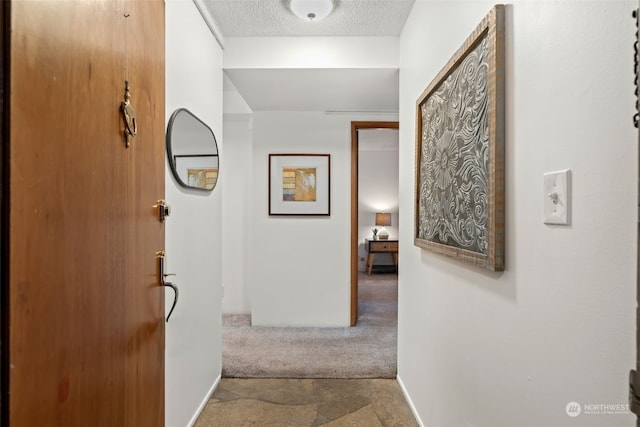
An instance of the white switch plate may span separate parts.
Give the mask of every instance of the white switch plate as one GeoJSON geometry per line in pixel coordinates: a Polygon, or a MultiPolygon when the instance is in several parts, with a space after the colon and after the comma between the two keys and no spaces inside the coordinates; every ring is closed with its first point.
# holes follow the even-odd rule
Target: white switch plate
{"type": "Polygon", "coordinates": [[[543,198],[544,220],[544,224],[565,225],[569,225],[570,221],[570,202],[571,198],[570,179],[570,170],[565,170],[544,174],[544,187],[543,198]]]}

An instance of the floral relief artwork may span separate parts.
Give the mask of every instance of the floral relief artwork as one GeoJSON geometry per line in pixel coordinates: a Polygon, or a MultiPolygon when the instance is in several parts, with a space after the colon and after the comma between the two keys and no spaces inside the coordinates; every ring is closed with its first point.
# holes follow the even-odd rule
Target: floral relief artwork
{"type": "Polygon", "coordinates": [[[422,120],[426,125],[423,129],[420,200],[420,216],[424,219],[419,226],[418,236],[424,239],[481,253],[487,254],[487,191],[488,133],[486,117],[487,101],[487,41],[485,37],[475,50],[469,53],[460,65],[429,98],[421,107],[422,120]]]}
{"type": "Polygon", "coordinates": [[[503,230],[504,226],[503,200],[504,190],[504,131],[503,116],[504,74],[502,70],[504,62],[503,46],[504,32],[502,6],[496,6],[417,101],[416,163],[416,227],[415,242],[418,246],[473,263],[495,271],[504,270],[503,230]]]}

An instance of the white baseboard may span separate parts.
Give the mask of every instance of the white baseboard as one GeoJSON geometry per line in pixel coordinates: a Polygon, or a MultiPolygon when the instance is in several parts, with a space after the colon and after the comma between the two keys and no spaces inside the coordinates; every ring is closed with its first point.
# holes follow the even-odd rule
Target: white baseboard
{"type": "Polygon", "coordinates": [[[198,418],[204,409],[214,391],[215,391],[221,380],[221,374],[216,379],[211,387],[207,393],[204,399],[199,406],[197,410],[187,425],[187,427],[193,427],[195,424],[198,418]]]}
{"type": "Polygon", "coordinates": [[[408,393],[400,376],[398,374],[396,378],[396,379],[407,402],[414,416],[420,427],[424,427],[424,424],[421,419],[411,398],[408,393]]]}

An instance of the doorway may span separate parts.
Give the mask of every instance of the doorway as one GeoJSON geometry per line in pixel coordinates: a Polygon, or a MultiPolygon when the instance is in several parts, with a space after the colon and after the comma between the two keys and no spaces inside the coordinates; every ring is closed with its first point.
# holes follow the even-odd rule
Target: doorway
{"type": "Polygon", "coordinates": [[[351,223],[350,256],[351,260],[350,271],[351,304],[350,305],[350,322],[351,326],[355,326],[358,319],[358,284],[359,262],[359,246],[360,242],[359,233],[359,164],[360,158],[359,149],[360,147],[359,134],[360,130],[391,129],[399,130],[399,122],[379,122],[371,121],[369,122],[351,122],[351,223]]]}

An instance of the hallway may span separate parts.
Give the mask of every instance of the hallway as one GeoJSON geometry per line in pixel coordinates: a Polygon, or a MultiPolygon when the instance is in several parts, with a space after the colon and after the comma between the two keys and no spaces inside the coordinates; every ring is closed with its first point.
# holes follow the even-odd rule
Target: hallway
{"type": "Polygon", "coordinates": [[[397,274],[359,275],[359,320],[356,327],[321,328],[269,327],[251,326],[251,315],[224,315],[223,320],[223,344],[222,377],[247,378],[382,378],[395,379],[397,371],[397,274]]]}
{"type": "Polygon", "coordinates": [[[320,330],[316,328],[256,328],[248,325],[234,334],[229,334],[229,328],[235,329],[225,321],[224,344],[226,357],[223,358],[223,378],[198,420],[195,427],[236,426],[289,426],[293,427],[342,426],[415,426],[416,422],[396,380],[397,274],[375,274],[371,276],[361,273],[359,277],[359,295],[360,317],[357,327],[320,330]],[[392,366],[381,370],[360,369],[388,352],[393,359],[392,366]],[[231,351],[229,347],[236,347],[238,340],[244,342],[241,348],[231,351]],[[255,333],[265,339],[259,340],[250,338],[255,333]],[[322,347],[334,348],[327,354],[322,347]],[[360,335],[370,337],[363,342],[360,335]],[[285,347],[286,351],[279,351],[279,347],[285,347]],[[384,375],[376,377],[373,372],[384,375]]]}

